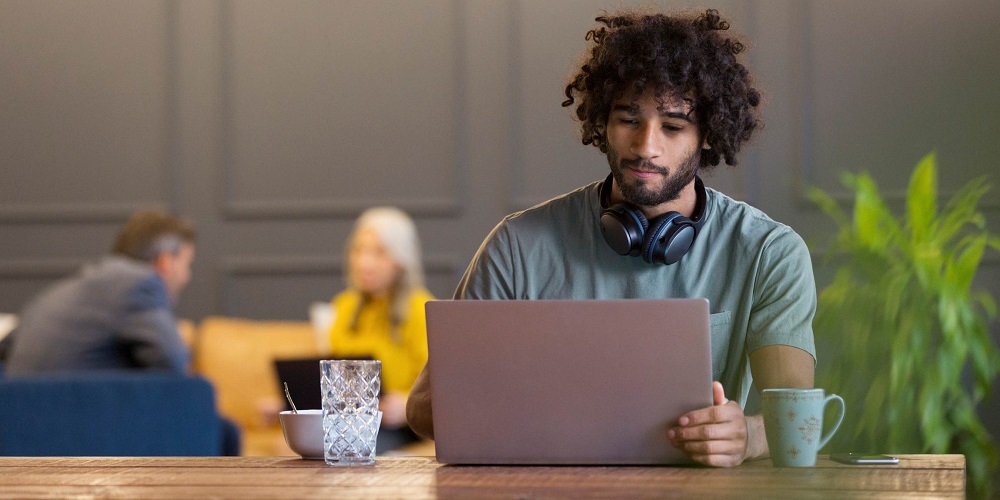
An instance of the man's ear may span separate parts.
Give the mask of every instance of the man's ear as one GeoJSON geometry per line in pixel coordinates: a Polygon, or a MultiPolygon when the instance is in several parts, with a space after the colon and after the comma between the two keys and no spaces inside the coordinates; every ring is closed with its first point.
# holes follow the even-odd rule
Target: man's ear
{"type": "Polygon", "coordinates": [[[157,256],[153,262],[153,266],[158,274],[162,277],[167,275],[172,265],[172,256],[167,252],[160,252],[157,256]]]}
{"type": "Polygon", "coordinates": [[[704,150],[708,150],[712,149],[712,147],[707,136],[708,135],[703,139],[701,148],[704,150]]]}

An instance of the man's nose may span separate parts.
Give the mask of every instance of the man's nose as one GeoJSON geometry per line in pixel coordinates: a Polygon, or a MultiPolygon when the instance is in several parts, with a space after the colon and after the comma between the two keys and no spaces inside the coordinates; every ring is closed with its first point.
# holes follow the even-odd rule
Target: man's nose
{"type": "Polygon", "coordinates": [[[632,153],[644,159],[652,159],[660,156],[662,152],[657,133],[658,128],[650,124],[647,124],[639,128],[634,138],[631,148],[632,153]]]}

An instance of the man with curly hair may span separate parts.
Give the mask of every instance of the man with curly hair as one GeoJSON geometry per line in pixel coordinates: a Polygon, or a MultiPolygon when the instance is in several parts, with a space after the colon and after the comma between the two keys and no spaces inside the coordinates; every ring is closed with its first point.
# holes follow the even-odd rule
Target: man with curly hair
{"type": "MultiPolygon", "coordinates": [[[[505,218],[488,236],[469,266],[455,293],[455,299],[531,299],[706,298],[710,301],[714,406],[685,414],[666,433],[671,443],[697,462],[715,466],[736,466],[749,459],[769,456],[761,416],[743,413],[753,382],[759,390],[772,387],[812,387],[815,357],[812,327],[816,294],[809,252],[801,238],[789,227],[774,221],[760,211],[703,185],[697,173],[711,170],[723,160],[735,166],[737,153],[760,124],[756,110],[761,100],[745,67],[736,59],[745,46],[726,32],[730,25],[713,9],[696,15],[671,15],[624,12],[598,17],[599,26],[586,34],[593,45],[585,61],[566,87],[564,106],[576,105],[584,145],[594,145],[607,156],[611,172],[606,179],[505,218]]],[[[418,380],[409,400],[408,416],[412,427],[424,436],[433,436],[430,389],[425,372],[418,380]]]]}

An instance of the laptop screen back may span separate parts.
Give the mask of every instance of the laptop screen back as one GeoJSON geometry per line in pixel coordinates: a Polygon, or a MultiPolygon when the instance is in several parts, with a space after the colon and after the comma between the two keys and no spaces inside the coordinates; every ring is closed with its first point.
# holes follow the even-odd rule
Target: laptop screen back
{"type": "Polygon", "coordinates": [[[712,405],[709,305],[706,299],[670,299],[666,300],[633,300],[431,301],[426,306],[429,349],[429,366],[437,459],[445,463],[490,464],[619,464],[690,463],[686,456],[669,444],[665,431],[685,412],[712,405]]]}
{"type": "MultiPolygon", "coordinates": [[[[278,383],[279,390],[283,391],[283,384],[287,383],[290,396],[299,410],[306,409],[322,409],[322,398],[320,361],[326,359],[354,359],[369,360],[373,357],[335,357],[331,355],[324,357],[287,358],[273,360],[278,383]]],[[[292,409],[286,400],[285,405],[287,411],[292,409]]]]}

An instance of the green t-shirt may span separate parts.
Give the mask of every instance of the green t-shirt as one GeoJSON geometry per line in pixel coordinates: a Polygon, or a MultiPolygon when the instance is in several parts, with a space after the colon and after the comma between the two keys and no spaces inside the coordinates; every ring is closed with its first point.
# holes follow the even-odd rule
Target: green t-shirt
{"type": "MultiPolygon", "coordinates": [[[[455,293],[455,299],[541,299],[706,298],[710,301],[713,378],[723,384],[727,397],[745,406],[752,382],[748,354],[757,348],[777,344],[798,347],[815,356],[812,322],[816,305],[816,292],[809,251],[801,238],[790,227],[774,221],[757,209],[707,188],[705,221],[690,251],[674,265],[648,264],[642,258],[617,255],[604,241],[600,228],[599,181],[572,192],[506,217],[490,233],[469,265],[455,293]]],[[[656,334],[656,325],[650,325],[650,334],[656,334]]]]}

